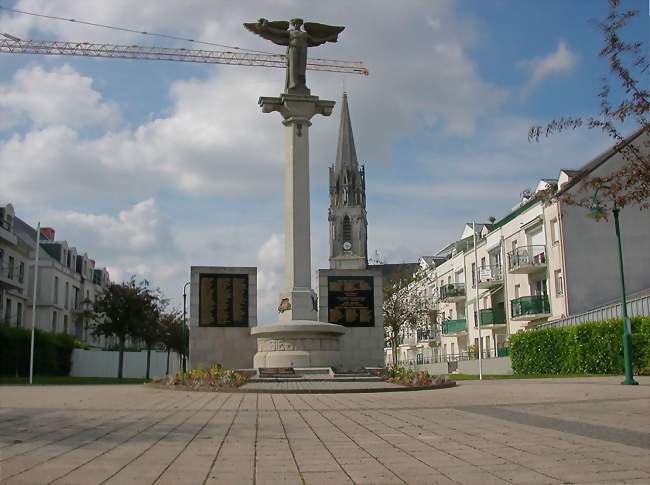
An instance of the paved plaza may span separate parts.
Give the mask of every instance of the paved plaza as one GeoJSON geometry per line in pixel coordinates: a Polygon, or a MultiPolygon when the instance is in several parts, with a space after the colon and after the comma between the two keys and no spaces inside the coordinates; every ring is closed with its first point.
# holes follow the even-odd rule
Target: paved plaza
{"type": "Polygon", "coordinates": [[[0,387],[0,483],[113,484],[147,483],[170,484],[377,484],[634,483],[650,483],[650,378],[640,378],[640,387],[620,386],[618,377],[573,379],[512,380],[460,382],[456,388],[400,393],[339,394],[256,394],[171,391],[135,386],[84,386],[0,387]]]}

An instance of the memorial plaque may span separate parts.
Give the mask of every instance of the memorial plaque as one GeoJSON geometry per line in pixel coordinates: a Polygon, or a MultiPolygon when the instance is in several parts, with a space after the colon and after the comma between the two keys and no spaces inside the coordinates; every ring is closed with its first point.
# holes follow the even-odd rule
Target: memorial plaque
{"type": "Polygon", "coordinates": [[[374,277],[360,276],[328,276],[328,322],[350,327],[374,326],[374,277]]]}
{"type": "Polygon", "coordinates": [[[200,274],[199,315],[199,326],[248,326],[249,322],[248,313],[248,274],[200,274]]]}

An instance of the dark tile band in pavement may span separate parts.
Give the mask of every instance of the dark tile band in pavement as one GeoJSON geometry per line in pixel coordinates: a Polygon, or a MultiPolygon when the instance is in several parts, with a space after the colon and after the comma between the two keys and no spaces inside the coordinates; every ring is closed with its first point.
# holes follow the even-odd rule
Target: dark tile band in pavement
{"type": "Polygon", "coordinates": [[[602,440],[645,449],[650,449],[650,433],[641,432],[611,427],[549,417],[526,413],[508,408],[485,406],[462,406],[459,410],[520,424],[549,429],[585,437],[602,440]]]}

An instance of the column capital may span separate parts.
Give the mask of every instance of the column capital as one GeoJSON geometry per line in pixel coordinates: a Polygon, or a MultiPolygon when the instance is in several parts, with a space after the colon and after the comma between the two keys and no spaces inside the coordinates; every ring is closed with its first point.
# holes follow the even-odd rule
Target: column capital
{"type": "Polygon", "coordinates": [[[316,96],[288,94],[284,93],[279,97],[260,97],[258,103],[261,108],[263,113],[278,112],[289,122],[299,122],[303,123],[310,120],[314,115],[319,114],[325,116],[330,116],[335,105],[335,101],[321,100],[316,96]]]}

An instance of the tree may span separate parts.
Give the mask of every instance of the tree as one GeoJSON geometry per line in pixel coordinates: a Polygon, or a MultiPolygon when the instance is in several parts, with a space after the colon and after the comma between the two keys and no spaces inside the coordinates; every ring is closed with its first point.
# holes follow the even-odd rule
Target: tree
{"type": "MultiPolygon", "coordinates": [[[[650,142],[647,137],[638,144],[627,143],[626,139],[621,132],[623,124],[633,122],[646,133],[650,133],[650,121],[647,116],[650,109],[650,93],[648,89],[647,75],[649,64],[643,42],[630,42],[623,40],[622,30],[639,12],[635,10],[621,10],[620,0],[609,0],[609,12],[605,20],[597,23],[598,27],[604,38],[604,45],[598,55],[608,60],[610,75],[602,78],[602,87],[598,95],[600,102],[600,115],[596,117],[565,117],[551,121],[544,127],[535,125],[529,129],[528,140],[538,142],[541,136],[550,136],[569,129],[574,129],[585,126],[590,129],[600,129],[615,141],[615,152],[620,153],[626,162],[623,167],[605,176],[595,177],[585,177],[580,186],[579,195],[563,194],[561,199],[569,204],[591,207],[593,201],[592,194],[596,189],[603,199],[620,208],[630,205],[638,205],[640,209],[650,209],[650,142]],[[618,103],[611,100],[612,80],[620,84],[623,94],[618,103]],[[640,84],[634,77],[641,75],[643,80],[640,84]]],[[[557,193],[557,189],[552,189],[545,197],[554,197],[557,193]]]]}
{"type": "Polygon", "coordinates": [[[140,293],[143,301],[142,318],[136,328],[134,336],[144,342],[147,351],[146,364],[146,379],[150,379],[150,361],[152,348],[163,340],[163,328],[161,324],[161,317],[168,303],[167,300],[164,300],[159,289],[152,290],[147,281],[143,281],[140,286],[140,293]]]}
{"type": "Polygon", "coordinates": [[[170,353],[173,351],[182,356],[185,351],[185,338],[184,325],[181,312],[177,310],[171,310],[173,311],[162,313],[160,320],[163,332],[162,333],[162,342],[167,352],[166,374],[169,375],[169,369],[170,353]]]}
{"type": "Polygon", "coordinates": [[[385,339],[392,349],[392,355],[393,365],[397,365],[397,349],[406,330],[414,330],[424,324],[428,324],[428,318],[432,309],[431,302],[425,297],[422,286],[427,282],[427,274],[425,269],[419,269],[415,271],[404,270],[397,272],[395,276],[385,280],[383,310],[385,339]]]}
{"type": "Polygon", "coordinates": [[[108,286],[95,303],[94,312],[99,316],[99,321],[94,330],[95,335],[113,336],[117,337],[119,344],[118,378],[122,379],[123,369],[123,356],[126,338],[128,336],[138,336],[138,327],[147,317],[147,300],[145,296],[146,282],[136,283],[135,278],[120,284],[114,283],[108,286]]]}

